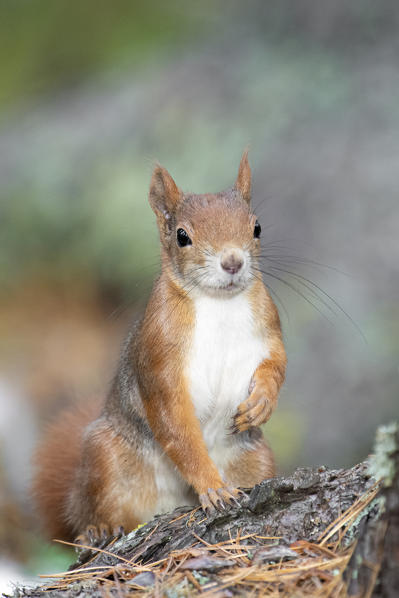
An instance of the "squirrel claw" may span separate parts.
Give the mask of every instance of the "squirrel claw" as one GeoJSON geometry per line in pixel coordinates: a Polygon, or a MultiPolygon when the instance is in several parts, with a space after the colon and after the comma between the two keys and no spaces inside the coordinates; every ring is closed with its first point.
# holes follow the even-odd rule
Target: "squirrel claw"
{"type": "Polygon", "coordinates": [[[110,532],[108,526],[101,524],[99,529],[100,535],[100,541],[106,541],[110,536],[110,532]]]}
{"type": "Polygon", "coordinates": [[[209,488],[207,492],[200,495],[199,498],[201,506],[207,516],[214,514],[216,510],[221,512],[225,512],[230,508],[236,508],[241,506],[239,499],[246,497],[246,494],[237,488],[222,486],[216,490],[209,488]]]}
{"type": "Polygon", "coordinates": [[[229,433],[230,431],[230,434],[234,435],[238,433],[240,431],[238,427],[235,423],[233,423],[230,428],[229,433]]]}
{"type": "Polygon", "coordinates": [[[240,503],[238,501],[235,497],[231,497],[227,499],[226,499],[229,506],[233,507],[240,507],[240,503]]]}
{"type": "MultiPolygon", "coordinates": [[[[260,394],[256,397],[257,389],[255,388],[250,396],[244,402],[240,404],[234,417],[232,429],[242,432],[252,427],[260,426],[270,418],[272,411],[272,403],[264,393],[260,394]]],[[[261,389],[259,389],[259,393],[261,393],[261,389]]]]}
{"type": "Polygon", "coordinates": [[[118,539],[126,535],[125,532],[124,527],[120,525],[113,529],[113,534],[112,532],[113,537],[117,538],[118,539]]]}
{"type": "Polygon", "coordinates": [[[88,547],[95,547],[106,546],[114,538],[119,538],[125,534],[123,526],[115,527],[111,534],[110,529],[107,525],[101,523],[99,526],[92,525],[88,525],[83,533],[78,536],[75,540],[76,545],[75,549],[78,553],[88,549],[88,547]]]}
{"type": "Polygon", "coordinates": [[[233,502],[231,501],[235,501],[233,494],[229,495],[228,492],[232,493],[233,489],[229,488],[227,493],[224,488],[219,488],[216,492],[220,498],[221,508],[221,510],[225,511],[228,510],[228,506],[233,506],[233,502]]]}
{"type": "Polygon", "coordinates": [[[241,507],[241,502],[246,500],[248,498],[246,493],[240,489],[238,488],[229,487],[228,489],[231,495],[229,498],[229,504],[231,504],[231,506],[237,507],[241,507]]]}
{"type": "Polygon", "coordinates": [[[210,497],[209,499],[208,493],[202,493],[204,494],[199,495],[199,499],[201,506],[201,507],[206,515],[209,516],[215,512],[215,508],[211,502],[210,497]]]}
{"type": "Polygon", "coordinates": [[[93,525],[89,525],[88,527],[87,525],[86,531],[84,535],[86,535],[88,542],[89,546],[94,546],[100,542],[102,538],[102,531],[101,527],[97,527],[93,525]]]}
{"type": "Polygon", "coordinates": [[[216,509],[220,511],[224,511],[226,508],[223,501],[223,496],[219,491],[220,489],[216,491],[213,489],[209,488],[207,493],[210,500],[213,505],[216,509]]]}

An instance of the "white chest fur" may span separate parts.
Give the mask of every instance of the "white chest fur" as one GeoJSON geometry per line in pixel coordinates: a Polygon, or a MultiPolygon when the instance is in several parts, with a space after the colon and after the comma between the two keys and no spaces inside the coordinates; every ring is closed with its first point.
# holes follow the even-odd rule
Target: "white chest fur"
{"type": "Polygon", "coordinates": [[[220,454],[229,443],[229,429],[233,423],[232,419],[238,406],[248,395],[248,389],[253,373],[260,362],[269,356],[267,342],[256,332],[250,301],[244,293],[228,298],[200,297],[195,299],[195,325],[191,349],[188,357],[186,374],[189,382],[189,387],[195,410],[201,424],[205,441],[211,456],[219,466],[223,467],[223,459],[220,454]]]}
{"type": "MultiPolygon", "coordinates": [[[[204,438],[211,458],[223,477],[227,465],[243,450],[243,446],[236,436],[229,433],[237,407],[248,395],[248,389],[253,373],[261,361],[269,357],[267,342],[256,333],[250,301],[243,293],[226,299],[206,297],[195,298],[195,325],[185,371],[194,408],[200,421],[204,438]]],[[[155,508],[155,512],[164,512],[182,504],[197,504],[197,500],[193,492],[164,453],[160,451],[152,461],[159,497],[155,508]]]]}

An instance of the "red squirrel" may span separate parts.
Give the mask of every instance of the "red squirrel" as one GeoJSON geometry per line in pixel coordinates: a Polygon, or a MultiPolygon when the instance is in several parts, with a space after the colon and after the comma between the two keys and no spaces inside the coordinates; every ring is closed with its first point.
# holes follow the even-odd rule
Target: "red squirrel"
{"type": "Polygon", "coordinates": [[[162,270],[154,285],[142,321],[133,326],[124,345],[116,375],[102,409],[63,413],[52,426],[37,453],[33,492],[48,535],[69,541],[90,529],[89,539],[119,528],[129,531],[157,514],[179,506],[200,504],[206,513],[235,505],[242,492],[238,489],[251,487],[275,473],[273,453],[266,443],[259,427],[269,419],[276,405],[279,390],[285,378],[286,358],[278,312],[261,278],[258,267],[261,227],[251,208],[251,173],[247,152],[243,153],[234,187],[222,192],[199,195],[182,192],[166,169],[156,165],[150,182],[149,201],[156,216],[160,236],[162,270]]]}

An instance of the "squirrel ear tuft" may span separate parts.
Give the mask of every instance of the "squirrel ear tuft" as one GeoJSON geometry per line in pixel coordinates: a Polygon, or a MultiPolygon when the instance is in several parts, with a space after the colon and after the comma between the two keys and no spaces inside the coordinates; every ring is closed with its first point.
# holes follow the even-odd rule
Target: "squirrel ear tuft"
{"type": "Polygon", "coordinates": [[[174,211],[176,206],[181,198],[181,193],[172,177],[167,170],[159,165],[154,168],[150,184],[149,201],[151,206],[157,217],[161,220],[168,220],[174,211]]]}
{"type": "Polygon", "coordinates": [[[243,154],[240,162],[238,174],[234,187],[234,188],[238,190],[246,202],[249,203],[251,199],[251,169],[249,165],[248,158],[248,149],[246,149],[243,154]]]}

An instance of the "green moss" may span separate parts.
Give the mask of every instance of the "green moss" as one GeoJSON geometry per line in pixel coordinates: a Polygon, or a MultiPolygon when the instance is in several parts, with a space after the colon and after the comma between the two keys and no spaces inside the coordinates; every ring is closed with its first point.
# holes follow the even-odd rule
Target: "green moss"
{"type": "Polygon", "coordinates": [[[171,588],[165,589],[164,591],[167,598],[177,598],[188,597],[192,595],[193,591],[193,586],[188,582],[187,578],[184,578],[183,581],[175,585],[171,588]]]}
{"type": "Polygon", "coordinates": [[[391,457],[393,453],[399,450],[397,443],[397,437],[399,429],[398,422],[392,422],[377,429],[374,452],[369,461],[369,470],[371,475],[377,480],[382,479],[385,486],[390,486],[395,475],[395,462],[391,457]]]}
{"type": "Polygon", "coordinates": [[[347,546],[357,539],[358,535],[358,531],[361,520],[375,509],[377,509],[378,513],[378,518],[384,510],[384,506],[385,500],[383,496],[378,496],[369,504],[364,508],[358,516],[352,523],[348,529],[345,535],[344,544],[347,546]]]}
{"type": "Polygon", "coordinates": [[[210,578],[199,573],[200,572],[194,571],[193,570],[193,575],[200,585],[204,585],[209,582],[210,582],[210,578]]]}

